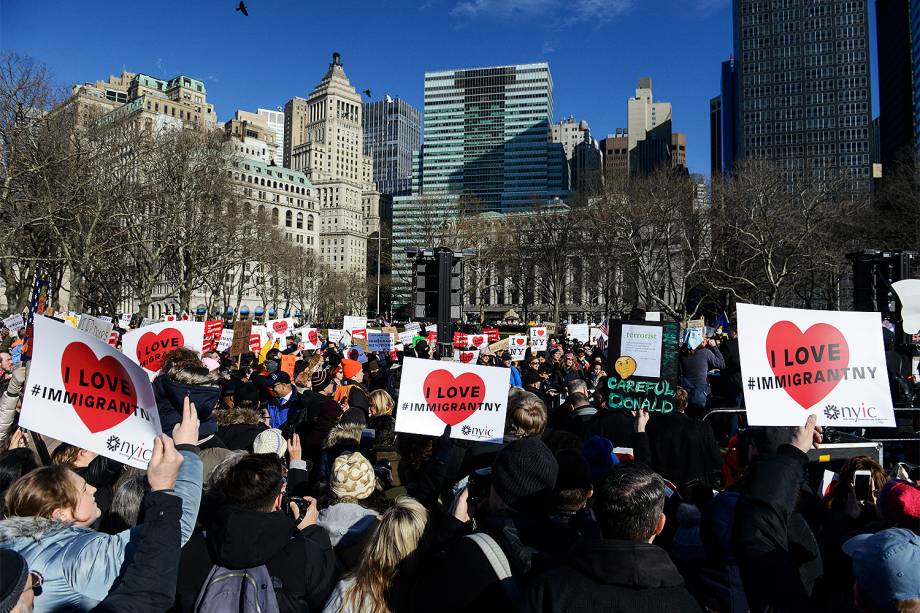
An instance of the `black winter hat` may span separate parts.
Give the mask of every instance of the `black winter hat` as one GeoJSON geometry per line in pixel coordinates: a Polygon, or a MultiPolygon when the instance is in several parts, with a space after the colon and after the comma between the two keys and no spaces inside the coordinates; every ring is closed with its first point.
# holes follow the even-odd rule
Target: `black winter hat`
{"type": "Polygon", "coordinates": [[[12,610],[17,604],[26,584],[29,570],[25,559],[18,552],[8,549],[0,549],[0,611],[7,612],[12,610]]]}
{"type": "Polygon", "coordinates": [[[555,487],[555,491],[578,489],[587,490],[592,488],[592,482],[590,466],[582,453],[579,449],[567,448],[556,452],[556,458],[559,465],[559,471],[555,487]]]}
{"type": "Polygon", "coordinates": [[[498,454],[493,464],[493,487],[503,503],[514,511],[521,513],[546,511],[552,500],[552,495],[559,471],[559,465],[549,448],[538,437],[526,437],[507,444],[498,454]]]}
{"type": "Polygon", "coordinates": [[[234,393],[234,404],[239,407],[242,403],[249,402],[257,405],[260,401],[260,392],[258,387],[255,383],[249,382],[239,384],[234,393]]]}
{"type": "Polygon", "coordinates": [[[529,369],[524,372],[522,377],[522,381],[524,385],[531,385],[540,381],[540,377],[538,371],[531,369],[529,369]]]}

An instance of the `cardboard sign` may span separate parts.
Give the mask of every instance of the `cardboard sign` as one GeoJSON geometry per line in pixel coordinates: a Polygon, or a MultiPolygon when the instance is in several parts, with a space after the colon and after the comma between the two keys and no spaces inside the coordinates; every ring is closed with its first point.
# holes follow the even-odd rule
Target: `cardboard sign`
{"type": "Polygon", "coordinates": [[[451,438],[500,443],[503,437],[510,383],[507,369],[452,362],[406,358],[403,365],[402,382],[397,403],[396,431],[438,436],[444,431],[445,425],[451,425],[451,438]]]}
{"type": "Polygon", "coordinates": [[[482,331],[483,334],[486,334],[489,343],[494,343],[500,340],[500,336],[498,328],[483,328],[482,331]]]}
{"type": "Polygon", "coordinates": [[[280,370],[288,374],[293,382],[294,376],[294,370],[298,357],[293,354],[281,354],[281,359],[280,370]]]}
{"type": "Polygon", "coordinates": [[[235,320],[232,332],[232,338],[230,348],[230,356],[235,357],[239,356],[250,350],[250,341],[252,325],[252,321],[248,319],[235,320]]]}
{"type": "Polygon", "coordinates": [[[839,427],[862,427],[895,426],[883,344],[880,313],[826,311],[778,308],[738,303],[738,340],[748,424],[753,425],[776,426],[802,426],[809,414],[817,414],[819,425],[839,427]]]}
{"type": "Polygon", "coordinates": [[[3,319],[3,325],[11,332],[15,332],[21,328],[25,327],[25,322],[21,314],[16,314],[10,316],[3,319]]]}
{"type": "Polygon", "coordinates": [[[455,349],[453,353],[453,360],[465,364],[476,364],[480,354],[480,350],[459,350],[455,349]]]}
{"type": "Polygon", "coordinates": [[[230,349],[233,343],[234,337],[234,330],[231,328],[225,328],[221,331],[221,335],[216,346],[216,351],[222,353],[228,349],[230,349]]]}
{"type": "Polygon", "coordinates": [[[650,412],[670,413],[675,410],[675,401],[678,371],[678,342],[679,328],[676,323],[663,324],[655,322],[631,322],[611,321],[609,325],[607,383],[608,389],[608,408],[618,410],[646,410],[650,412]]]}
{"type": "Polygon", "coordinates": [[[497,342],[488,345],[488,350],[495,354],[505,351],[509,349],[509,341],[510,337],[507,337],[497,342]]]}
{"type": "Polygon", "coordinates": [[[589,324],[569,324],[566,328],[566,334],[568,338],[579,341],[586,344],[589,340],[589,324]]]}
{"type": "Polygon", "coordinates": [[[528,347],[527,337],[523,335],[515,335],[508,338],[508,350],[510,353],[513,361],[520,361],[524,360],[528,347]]]}
{"type": "Polygon", "coordinates": [[[204,322],[187,322],[177,321],[175,322],[163,322],[125,333],[122,339],[122,350],[127,357],[146,370],[150,375],[155,375],[160,369],[165,355],[170,351],[183,347],[190,349],[200,354],[202,349],[204,333],[204,322]]]}
{"type": "Polygon", "coordinates": [[[393,336],[388,332],[382,332],[378,333],[369,333],[367,338],[368,350],[372,352],[388,352],[393,348],[394,342],[393,336]]]}
{"type": "Polygon", "coordinates": [[[152,455],[153,439],[161,430],[155,397],[146,373],[125,355],[92,336],[47,318],[39,317],[34,322],[34,352],[28,382],[23,398],[19,426],[89,450],[137,468],[145,469],[152,455]]]}
{"type": "Polygon", "coordinates": [[[218,343],[221,337],[223,330],[223,320],[208,320],[205,322],[202,352],[205,353],[217,350],[218,343]]]}
{"type": "Polygon", "coordinates": [[[529,332],[530,336],[531,345],[535,351],[544,351],[547,349],[548,345],[549,334],[546,327],[541,326],[539,327],[531,327],[529,332]]]}
{"type": "Polygon", "coordinates": [[[283,318],[285,319],[268,320],[265,324],[266,331],[271,339],[279,339],[283,341],[291,334],[294,327],[294,318],[283,318]]]}
{"type": "Polygon", "coordinates": [[[354,330],[366,330],[367,326],[367,317],[359,316],[345,316],[343,322],[343,330],[352,334],[354,330]]]}
{"type": "Polygon", "coordinates": [[[77,329],[83,331],[104,342],[108,341],[109,335],[113,328],[112,321],[106,321],[99,317],[94,317],[84,313],[80,317],[77,329]]]}

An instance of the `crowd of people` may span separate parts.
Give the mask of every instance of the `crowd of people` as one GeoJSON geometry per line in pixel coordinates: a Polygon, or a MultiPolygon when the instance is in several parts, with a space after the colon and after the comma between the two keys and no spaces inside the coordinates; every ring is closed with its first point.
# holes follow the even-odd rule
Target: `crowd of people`
{"type": "Polygon", "coordinates": [[[681,375],[674,413],[609,410],[605,348],[553,336],[546,351],[529,350],[519,363],[508,353],[481,352],[479,363],[508,369],[511,384],[504,437],[500,444],[454,439],[449,426],[437,437],[396,432],[396,408],[403,358],[438,359],[437,350],[420,337],[400,352],[382,353],[328,343],[318,351],[302,351],[293,335],[282,347],[238,357],[180,349],[168,353],[153,383],[162,429],[147,471],[128,467],[93,452],[18,429],[16,417],[28,370],[0,354],[0,611],[355,612],[477,612],[807,611],[920,612],[920,488],[903,475],[891,475],[866,455],[848,459],[827,491],[817,491],[807,474],[808,452],[821,444],[823,433],[813,416],[798,427],[748,427],[734,420],[715,432],[704,416],[712,404],[714,371],[720,371],[718,392],[742,401],[736,339],[731,335],[683,344],[678,357],[681,375]],[[291,374],[282,370],[282,354],[298,357],[291,374]]]}

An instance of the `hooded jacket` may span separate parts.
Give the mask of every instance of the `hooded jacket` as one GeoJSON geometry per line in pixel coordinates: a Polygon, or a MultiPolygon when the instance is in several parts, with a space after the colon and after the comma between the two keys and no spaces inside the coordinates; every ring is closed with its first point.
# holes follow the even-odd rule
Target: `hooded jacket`
{"type": "MultiPolygon", "coordinates": [[[[27,561],[31,570],[41,573],[44,579],[42,596],[35,600],[35,612],[74,610],[79,611],[89,610],[105,598],[122,569],[124,563],[132,557],[142,526],[111,535],[52,519],[36,517],[12,517],[0,522],[0,548],[8,548],[19,552],[27,561]]],[[[182,499],[181,540],[183,544],[189,539],[196,522],[202,488],[202,465],[195,449],[184,445],[179,447],[184,460],[180,467],[174,491],[182,499]]]]}
{"type": "Polygon", "coordinates": [[[217,426],[217,434],[227,449],[236,450],[252,450],[252,446],[255,439],[261,432],[268,428],[261,420],[261,416],[256,410],[238,407],[228,408],[213,412],[217,426]]]}
{"type": "Polygon", "coordinates": [[[171,433],[174,427],[181,422],[185,396],[194,404],[200,421],[199,438],[204,439],[217,433],[217,425],[213,413],[220,399],[220,390],[218,374],[209,372],[204,368],[177,368],[160,373],[154,380],[152,385],[156,400],[163,432],[171,433]]]}
{"type": "Polygon", "coordinates": [[[321,610],[339,579],[340,572],[327,533],[319,526],[310,526],[300,532],[293,520],[280,512],[262,512],[227,505],[216,512],[213,521],[206,532],[196,534],[183,549],[180,562],[175,611],[193,611],[197,596],[214,564],[235,570],[251,568],[265,565],[272,578],[280,610],[284,612],[308,612],[321,610]]]}
{"type": "Polygon", "coordinates": [[[363,555],[365,545],[372,533],[378,522],[379,516],[377,512],[354,503],[348,502],[338,502],[320,511],[317,525],[326,530],[339,560],[346,571],[354,570],[358,566],[363,555]]]}
{"type": "Polygon", "coordinates": [[[614,540],[585,541],[575,553],[572,561],[566,565],[550,571],[535,579],[525,593],[521,608],[522,613],[534,613],[548,611],[564,611],[568,613],[637,613],[667,611],[671,613],[700,612],[700,607],[685,588],[683,579],[665,551],[658,546],[646,543],[614,540]]]}

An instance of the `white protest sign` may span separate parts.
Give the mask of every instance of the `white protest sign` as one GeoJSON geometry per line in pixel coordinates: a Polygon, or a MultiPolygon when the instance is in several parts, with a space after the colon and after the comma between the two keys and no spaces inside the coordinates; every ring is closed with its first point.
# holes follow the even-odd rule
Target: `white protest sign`
{"type": "Polygon", "coordinates": [[[345,316],[343,322],[343,330],[351,334],[355,330],[366,330],[367,326],[367,317],[361,316],[345,316]]]}
{"type": "Polygon", "coordinates": [[[134,362],[142,367],[150,374],[158,373],[166,353],[183,346],[199,353],[202,352],[205,322],[180,321],[158,323],[125,333],[122,339],[122,351],[134,362]]]}
{"type": "Polygon", "coordinates": [[[113,321],[111,316],[103,315],[101,315],[96,318],[104,322],[111,323],[113,321]]]}
{"type": "Polygon", "coordinates": [[[589,324],[569,324],[566,328],[567,337],[571,339],[586,343],[589,341],[589,324]]]}
{"type": "Polygon", "coordinates": [[[454,349],[453,354],[453,359],[454,361],[466,364],[476,364],[478,360],[480,353],[479,349],[469,350],[462,350],[454,349]]]}
{"type": "Polygon", "coordinates": [[[124,329],[129,329],[132,319],[132,314],[128,313],[120,315],[118,326],[124,329]]]}
{"type": "Polygon", "coordinates": [[[819,425],[839,427],[871,427],[895,425],[883,345],[880,313],[805,310],[738,304],[738,340],[748,424],[753,425],[776,426],[802,426],[809,414],[817,414],[819,425]]]}
{"type": "Polygon", "coordinates": [[[536,351],[546,351],[548,344],[549,334],[546,327],[539,326],[541,327],[530,327],[530,338],[532,347],[536,351]]]}
{"type": "Polygon", "coordinates": [[[47,318],[40,317],[35,319],[33,358],[19,422],[20,427],[78,446],[137,468],[146,468],[152,455],[153,439],[161,430],[155,397],[146,373],[120,352],[91,336],[47,318]]]}
{"type": "Polygon", "coordinates": [[[391,333],[385,332],[370,332],[369,330],[367,339],[368,345],[368,351],[375,352],[389,352],[393,347],[393,337],[391,333]]]}
{"type": "Polygon", "coordinates": [[[631,357],[634,361],[636,369],[628,376],[634,376],[657,378],[661,377],[661,361],[664,329],[660,326],[638,325],[622,323],[620,358],[631,357]]]}
{"type": "Polygon", "coordinates": [[[465,347],[472,347],[481,350],[489,346],[488,336],[484,334],[468,334],[463,337],[465,347]]]}
{"type": "Polygon", "coordinates": [[[595,327],[591,326],[589,332],[589,338],[591,343],[596,344],[598,339],[605,337],[604,333],[603,333],[599,327],[595,327]]]}
{"type": "Polygon", "coordinates": [[[415,336],[415,332],[411,330],[406,330],[408,331],[403,331],[398,333],[399,341],[402,345],[410,345],[411,347],[412,340],[415,336]]]}
{"type": "Polygon", "coordinates": [[[294,327],[294,318],[284,318],[282,319],[270,320],[266,321],[265,326],[266,329],[270,334],[272,338],[277,339],[284,340],[291,334],[294,327]]]}
{"type": "Polygon", "coordinates": [[[224,328],[222,331],[216,347],[216,350],[220,353],[224,352],[231,347],[233,340],[233,328],[224,328]]]}
{"type": "Polygon", "coordinates": [[[404,326],[404,330],[408,332],[421,332],[421,326],[419,322],[409,322],[404,326]]]}
{"type": "Polygon", "coordinates": [[[646,312],[646,316],[645,321],[653,321],[657,322],[661,321],[661,313],[656,311],[650,311],[646,312]]]}
{"type": "Polygon", "coordinates": [[[513,361],[523,361],[528,347],[527,337],[523,335],[514,335],[509,337],[508,350],[510,353],[513,361]]]}
{"type": "Polygon", "coordinates": [[[434,333],[436,334],[438,330],[437,324],[430,324],[425,326],[425,332],[428,333],[434,333]]]}
{"type": "Polygon", "coordinates": [[[21,314],[17,314],[9,316],[3,319],[3,325],[11,332],[15,332],[20,329],[25,327],[25,323],[23,318],[21,314]]]}
{"type": "Polygon", "coordinates": [[[920,279],[908,279],[894,282],[891,287],[896,293],[901,304],[901,316],[903,323],[904,332],[912,335],[920,333],[920,279]]]}
{"type": "Polygon", "coordinates": [[[444,431],[445,425],[451,425],[451,438],[500,443],[503,438],[510,383],[507,369],[452,362],[406,358],[403,364],[402,382],[397,403],[396,431],[438,436],[444,431]]]}
{"type": "Polygon", "coordinates": [[[293,330],[292,333],[301,336],[302,349],[307,350],[314,350],[319,349],[321,343],[318,330],[310,325],[305,325],[293,330]]]}
{"type": "Polygon", "coordinates": [[[141,322],[139,327],[145,327],[151,325],[160,321],[159,319],[144,317],[141,322]]]}
{"type": "Polygon", "coordinates": [[[328,340],[338,345],[345,334],[343,330],[333,329],[328,329],[328,340]]]}
{"type": "Polygon", "coordinates": [[[96,317],[86,314],[82,314],[79,319],[77,329],[85,332],[104,342],[108,341],[109,335],[113,328],[112,320],[106,321],[100,317],[96,317]]]}

